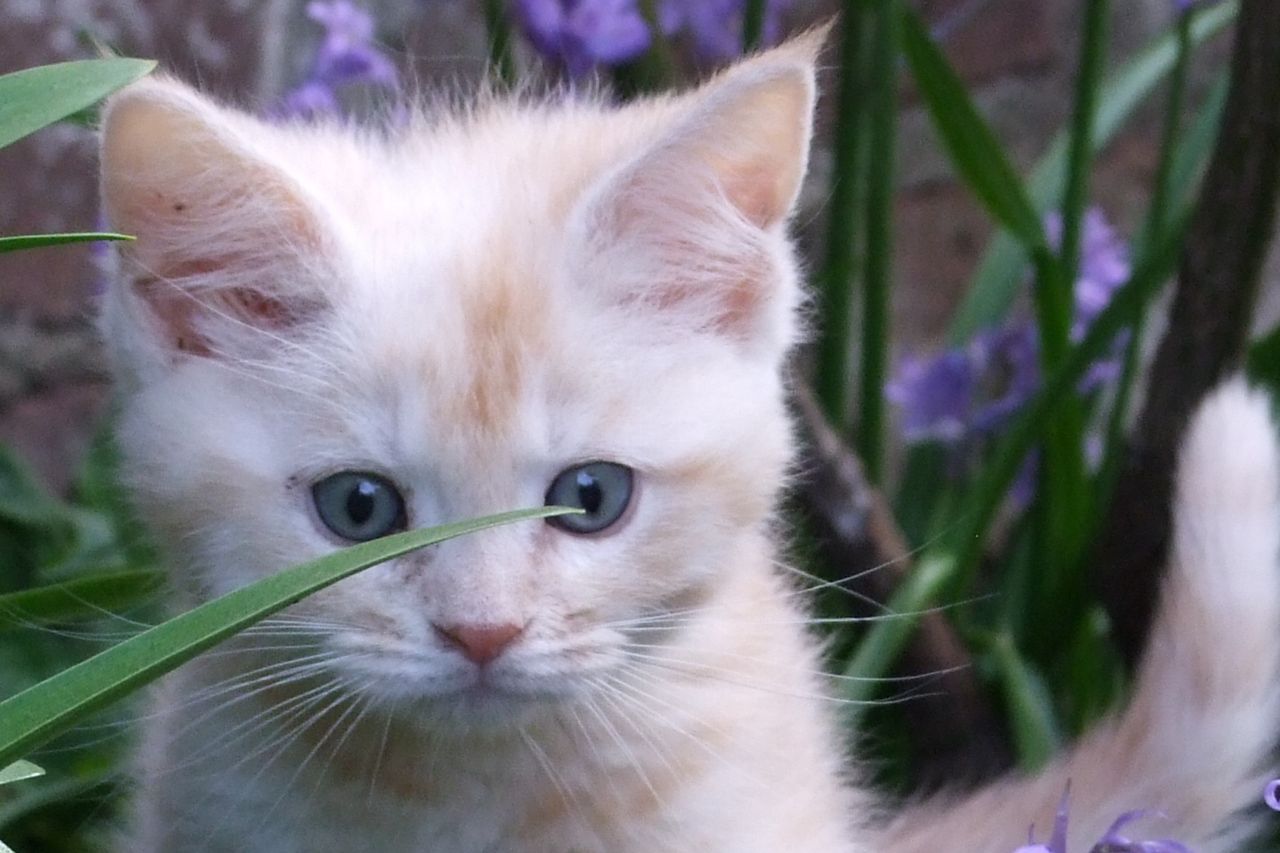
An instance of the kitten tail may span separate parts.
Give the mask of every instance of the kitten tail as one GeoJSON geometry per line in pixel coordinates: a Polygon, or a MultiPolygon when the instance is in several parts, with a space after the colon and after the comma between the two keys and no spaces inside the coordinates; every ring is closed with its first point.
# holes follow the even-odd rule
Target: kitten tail
{"type": "Polygon", "coordinates": [[[897,853],[949,849],[974,853],[1008,853],[1026,841],[1026,825],[1033,821],[1044,837],[1067,782],[1071,782],[1070,851],[1087,851],[1119,814],[1140,808],[1159,812],[1124,829],[1131,838],[1175,838],[1199,853],[1222,853],[1243,849],[1258,827],[1241,813],[1260,803],[1280,720],[1280,461],[1269,398],[1235,379],[1211,394],[1192,420],[1180,454],[1170,566],[1131,702],[1118,717],[1091,732],[1067,754],[1034,777],[1002,782],[946,804],[922,803],[893,820],[884,849],[897,853]]]}

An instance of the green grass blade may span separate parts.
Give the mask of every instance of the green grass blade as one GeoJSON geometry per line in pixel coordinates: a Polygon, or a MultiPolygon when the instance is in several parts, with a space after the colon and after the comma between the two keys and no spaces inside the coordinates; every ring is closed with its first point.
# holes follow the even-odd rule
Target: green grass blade
{"type": "Polygon", "coordinates": [[[857,448],[869,480],[876,485],[882,484],[885,464],[885,384],[889,346],[893,202],[895,172],[894,159],[897,114],[898,64],[898,0],[873,0],[871,12],[871,31],[869,135],[866,183],[866,248],[864,261],[860,391],[860,404],[858,412],[857,448]]]}
{"type": "Polygon", "coordinates": [[[285,570],[192,609],[69,668],[0,703],[0,765],[13,761],[94,711],[161,676],[237,632],[323,588],[364,569],[422,547],[498,525],[529,519],[538,519],[574,512],[561,507],[539,507],[426,529],[413,530],[356,545],[285,570]]]}
{"type": "Polygon", "coordinates": [[[45,772],[42,768],[27,760],[19,760],[0,769],[0,785],[6,785],[12,783],[42,776],[45,772]]]}
{"type": "Polygon", "coordinates": [[[100,616],[107,612],[113,613],[150,600],[163,584],[163,575],[156,571],[130,570],[92,575],[66,582],[0,595],[0,631],[19,629],[31,626],[100,616]]]}
{"type": "Polygon", "coordinates": [[[746,0],[743,12],[743,22],[742,31],[744,52],[750,53],[759,47],[762,40],[766,11],[766,0],[746,0]]]}
{"type": "Polygon", "coordinates": [[[867,26],[864,4],[859,0],[844,0],[839,27],[839,74],[833,146],[833,169],[829,203],[828,230],[824,256],[818,277],[818,315],[822,321],[815,349],[815,392],[829,420],[842,435],[848,432],[851,389],[853,385],[850,366],[852,314],[856,250],[861,230],[859,224],[859,198],[863,173],[865,100],[864,59],[867,26]]]}
{"type": "Polygon", "coordinates": [[[1020,769],[1026,772],[1034,772],[1044,766],[1061,747],[1063,740],[1049,691],[1042,676],[1019,652],[1009,634],[1001,631],[994,639],[991,658],[994,663],[1008,710],[1009,718],[1020,769]]]}
{"type": "MultiPolygon", "coordinates": [[[[954,560],[946,553],[932,553],[921,558],[889,600],[887,613],[897,614],[894,618],[877,621],[860,643],[845,669],[844,696],[854,703],[869,703],[882,685],[879,680],[885,675],[912,634],[918,621],[918,614],[932,606],[954,575],[954,560]]],[[[869,705],[850,705],[848,715],[854,723],[869,705]]]]}
{"type": "Polygon", "coordinates": [[[509,86],[515,83],[517,73],[511,43],[511,33],[504,0],[483,0],[482,4],[489,44],[489,71],[502,83],[509,86]]]}
{"type": "Polygon", "coordinates": [[[50,246],[87,242],[108,241],[123,241],[135,239],[128,235],[106,232],[76,232],[38,235],[24,235],[0,237],[0,253],[50,246]]]}
{"type": "MultiPolygon", "coordinates": [[[[1021,291],[1028,260],[1026,250],[1009,231],[1000,231],[991,240],[962,303],[953,316],[948,332],[948,343],[953,346],[963,344],[980,330],[999,323],[1021,291]]],[[[1093,151],[1097,152],[1110,141],[1128,118],[1174,67],[1178,52],[1178,35],[1171,30],[1153,41],[1103,84],[1093,125],[1093,151]]],[[[1058,135],[1027,178],[1027,191],[1036,210],[1042,212],[1055,205],[1065,180],[1068,151],[1066,131],[1058,135]]],[[[1196,10],[1190,26],[1192,43],[1198,44],[1219,32],[1235,18],[1238,3],[1223,2],[1196,10]]]]}
{"type": "Polygon", "coordinates": [[[1019,178],[995,136],[975,107],[964,85],[934,42],[917,14],[904,4],[899,6],[903,50],[928,111],[957,172],[980,199],[990,214],[1030,249],[1045,244],[1040,215],[1032,205],[1019,178]]]}
{"type": "Polygon", "coordinates": [[[69,62],[26,69],[0,76],[0,148],[41,128],[91,106],[112,92],[149,73],[156,66],[154,61],[123,58],[110,58],[69,62]]]}

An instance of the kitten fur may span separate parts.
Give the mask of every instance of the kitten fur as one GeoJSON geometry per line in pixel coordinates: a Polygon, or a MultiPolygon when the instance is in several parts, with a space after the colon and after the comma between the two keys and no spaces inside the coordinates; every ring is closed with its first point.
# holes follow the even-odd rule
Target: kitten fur
{"type": "Polygon", "coordinates": [[[173,79],[146,79],[112,98],[103,117],[102,184],[110,225],[138,239],[119,248],[117,282],[103,298],[101,324],[123,400],[119,434],[134,498],[168,554],[175,608],[189,606],[341,545],[316,519],[309,484],[340,469],[382,472],[402,489],[411,527],[539,504],[556,473],[584,460],[614,460],[636,469],[636,496],[624,519],[606,533],[579,537],[533,520],[450,541],[347,579],[176,672],[155,691],[137,766],[134,809],[118,849],[133,851],[512,851],[1011,852],[1032,821],[1046,833],[1069,778],[1075,851],[1125,809],[1152,808],[1167,814],[1133,829],[1182,839],[1203,853],[1238,849],[1246,827],[1236,814],[1259,798],[1277,717],[1277,455],[1265,400],[1236,382],[1217,392],[1196,417],[1181,460],[1173,555],[1149,649],[1130,706],[1037,777],[1009,780],[965,797],[893,806],[859,784],[798,588],[779,563],[773,511],[794,451],[783,382],[803,288],[786,225],[806,169],[819,35],[747,59],[694,90],[619,107],[596,99],[490,99],[471,109],[415,118],[384,135],[342,124],[269,123],[217,104],[173,79]],[[469,662],[430,626],[524,626],[518,638],[483,668],[469,662]]]}

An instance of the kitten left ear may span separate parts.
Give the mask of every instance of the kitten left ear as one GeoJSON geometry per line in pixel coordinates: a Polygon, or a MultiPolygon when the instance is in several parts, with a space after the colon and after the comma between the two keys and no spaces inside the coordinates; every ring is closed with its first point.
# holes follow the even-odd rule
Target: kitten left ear
{"type": "Polygon", "coordinates": [[[163,348],[200,356],[234,353],[254,329],[271,333],[295,326],[319,314],[326,302],[311,273],[325,261],[325,230],[317,204],[283,166],[278,153],[264,154],[254,143],[269,132],[251,118],[220,107],[176,80],[144,79],[109,100],[102,129],[102,187],[105,210],[111,226],[137,238],[119,247],[126,279],[112,294],[113,300],[144,305],[146,310],[128,312],[133,326],[119,330],[133,338],[155,338],[163,348]]]}
{"type": "Polygon", "coordinates": [[[756,339],[788,323],[792,299],[780,290],[796,290],[784,232],[806,170],[815,96],[815,59],[825,31],[819,31],[743,62],[686,98],[690,103],[671,129],[637,159],[609,179],[589,204],[588,231],[606,257],[617,297],[628,303],[642,302],[676,325],[715,331],[742,340],[756,339]]]}

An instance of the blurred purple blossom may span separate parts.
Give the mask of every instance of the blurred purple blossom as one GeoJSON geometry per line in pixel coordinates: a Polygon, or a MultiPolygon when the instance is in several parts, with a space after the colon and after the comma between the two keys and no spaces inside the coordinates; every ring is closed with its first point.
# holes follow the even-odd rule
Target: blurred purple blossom
{"type": "MultiPolygon", "coordinates": [[[[746,0],[663,0],[659,13],[661,26],[666,34],[673,35],[687,31],[697,56],[708,61],[722,61],[739,55],[743,52],[746,0]]],[[[761,35],[761,46],[776,43],[782,34],[782,18],[793,0],[766,0],[761,35]]]]}
{"type": "Polygon", "coordinates": [[[1053,828],[1049,841],[1043,844],[1035,842],[1034,825],[1028,830],[1028,844],[1016,849],[1013,853],[1067,853],[1066,845],[1069,801],[1070,783],[1064,792],[1054,820],[1053,828]]]}
{"type": "Polygon", "coordinates": [[[283,116],[310,116],[336,113],[339,109],[338,90],[350,85],[373,85],[395,90],[399,84],[398,74],[393,63],[374,42],[374,20],[368,12],[348,0],[312,0],[306,7],[307,17],[324,27],[325,32],[306,80],[286,96],[275,114],[283,116]]]}
{"type": "Polygon", "coordinates": [[[1132,821],[1155,814],[1145,809],[1124,813],[1113,823],[1104,836],[1092,849],[1090,853],[1193,853],[1188,847],[1179,842],[1167,839],[1144,841],[1133,841],[1118,834],[1121,828],[1132,821]]]}
{"type": "Polygon", "coordinates": [[[1210,5],[1218,0],[1173,0],[1173,4],[1177,13],[1185,13],[1196,7],[1210,5]]]}
{"type": "MultiPolygon", "coordinates": [[[[1127,279],[1131,271],[1130,249],[1110,225],[1102,211],[1095,206],[1084,213],[1078,275],[1075,287],[1075,316],[1072,329],[1073,340],[1080,340],[1100,312],[1106,307],[1114,293],[1127,279]]],[[[1045,223],[1047,235],[1051,245],[1056,248],[1060,245],[1062,228],[1061,217],[1056,211],[1047,215],[1045,223]]]]}
{"type": "Polygon", "coordinates": [[[1274,779],[1265,786],[1263,797],[1267,806],[1273,810],[1280,811],[1280,779],[1274,779]]]}
{"type": "Polygon", "coordinates": [[[977,378],[970,354],[962,350],[952,350],[930,359],[909,357],[901,363],[896,374],[886,387],[887,398],[902,407],[904,414],[903,431],[908,442],[935,440],[949,443],[959,441],[970,430],[969,415],[973,406],[974,388],[977,378]]]}
{"type": "Polygon", "coordinates": [[[536,49],[546,57],[561,64],[570,77],[581,77],[597,65],[614,65],[634,59],[648,49],[651,42],[650,30],[635,0],[516,0],[515,11],[524,31],[536,49]]]}
{"type": "MultiPolygon", "coordinates": [[[[1133,821],[1156,813],[1144,810],[1123,813],[1109,828],[1102,838],[1090,849],[1090,853],[1193,853],[1190,849],[1179,842],[1171,840],[1133,841],[1119,834],[1122,828],[1133,821]]],[[[1016,849],[1012,853],[1066,853],[1069,795],[1070,787],[1069,783],[1055,817],[1053,830],[1048,843],[1037,843],[1034,839],[1034,825],[1029,832],[1029,843],[1016,849]]]]}
{"type": "MultiPolygon", "coordinates": [[[[1002,430],[1041,385],[1036,326],[1027,318],[1020,318],[979,334],[964,348],[948,350],[927,359],[915,356],[904,359],[886,386],[886,397],[901,409],[907,442],[940,441],[962,453],[1002,430]]],[[[1129,276],[1131,267],[1128,248],[1098,209],[1090,209],[1084,217],[1079,275],[1074,290],[1075,299],[1072,339],[1079,340],[1129,276]]],[[[1118,340],[1111,354],[1095,363],[1078,386],[1080,394],[1092,393],[1117,377],[1119,370],[1117,355],[1124,342],[1118,340]]],[[[1051,214],[1045,223],[1051,239],[1057,243],[1061,229],[1060,220],[1051,214]]]]}

